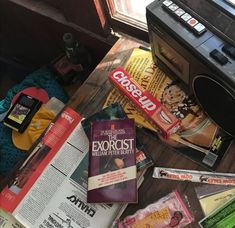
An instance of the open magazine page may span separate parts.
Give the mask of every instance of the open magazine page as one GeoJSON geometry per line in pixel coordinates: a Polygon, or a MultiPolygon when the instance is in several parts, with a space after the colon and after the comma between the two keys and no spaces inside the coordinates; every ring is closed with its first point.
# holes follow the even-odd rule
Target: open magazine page
{"type": "MultiPolygon", "coordinates": [[[[70,108],[66,108],[59,116],[55,123],[51,124],[45,134],[37,145],[38,146],[34,147],[25,161],[17,171],[15,176],[1,192],[0,195],[0,207],[6,210],[6,211],[13,212],[16,207],[26,195],[37,180],[45,168],[56,154],[63,143],[81,119],[80,115],[70,108]]],[[[58,183],[59,180],[55,179],[55,183],[58,183]]],[[[51,179],[54,181],[53,175],[51,175],[51,179]]],[[[40,189],[36,192],[39,193],[40,189]]]]}
{"type": "Polygon", "coordinates": [[[49,165],[46,168],[35,184],[23,200],[14,211],[13,214],[21,223],[27,227],[38,227],[42,228],[51,227],[80,227],[84,228],[89,227],[109,227],[109,226],[115,218],[119,208],[121,208],[121,204],[87,204],[86,196],[87,194],[87,174],[89,141],[80,123],[78,125],[63,145],[49,165]]]}
{"type": "MultiPolygon", "coordinates": [[[[178,118],[181,119],[181,128],[177,133],[172,135],[168,140],[164,140],[164,142],[175,148],[180,152],[186,155],[193,160],[210,169],[215,169],[232,142],[232,137],[230,136],[209,119],[196,102],[194,97],[183,90],[183,86],[181,82],[172,79],[159,69],[153,62],[151,52],[139,48],[135,48],[132,53],[124,69],[138,82],[141,87],[151,93],[155,97],[173,114],[178,118]]],[[[129,118],[134,118],[137,124],[156,133],[156,130],[136,108],[132,103],[115,88],[110,93],[106,100],[104,107],[106,107],[113,103],[118,102],[121,104],[129,118]]]]}

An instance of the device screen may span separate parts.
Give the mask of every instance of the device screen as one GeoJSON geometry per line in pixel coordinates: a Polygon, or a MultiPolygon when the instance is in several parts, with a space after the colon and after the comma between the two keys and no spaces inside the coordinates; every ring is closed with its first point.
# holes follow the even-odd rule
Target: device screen
{"type": "Polygon", "coordinates": [[[26,117],[27,115],[30,111],[30,109],[20,104],[16,104],[16,105],[9,115],[8,118],[20,124],[22,124],[22,123],[26,117]]]}

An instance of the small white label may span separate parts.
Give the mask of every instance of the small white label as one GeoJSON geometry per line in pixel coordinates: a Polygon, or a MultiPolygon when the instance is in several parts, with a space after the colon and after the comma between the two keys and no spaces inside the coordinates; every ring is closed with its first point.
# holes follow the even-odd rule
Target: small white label
{"type": "Polygon", "coordinates": [[[186,13],[181,16],[182,20],[184,20],[186,23],[191,17],[191,15],[187,13],[186,13]]]}
{"type": "Polygon", "coordinates": [[[165,0],[163,3],[163,5],[168,6],[172,4],[173,2],[169,0],[165,0]]]}
{"type": "Polygon", "coordinates": [[[204,29],[205,31],[205,26],[203,24],[199,23],[193,28],[197,31],[200,32],[202,32],[204,29]]]}
{"type": "Polygon", "coordinates": [[[180,8],[178,8],[174,13],[178,16],[180,17],[181,16],[186,12],[182,9],[180,8]]]}
{"type": "Polygon", "coordinates": [[[168,8],[172,11],[174,11],[179,8],[176,4],[171,4],[168,8]]]}

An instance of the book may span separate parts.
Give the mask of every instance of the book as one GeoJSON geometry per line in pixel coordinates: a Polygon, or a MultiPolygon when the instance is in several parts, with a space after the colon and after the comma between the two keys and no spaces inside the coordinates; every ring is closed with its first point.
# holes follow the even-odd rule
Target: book
{"type": "Polygon", "coordinates": [[[91,123],[91,131],[90,142],[89,157],[88,180],[87,202],[92,203],[100,203],[107,202],[105,203],[124,202],[137,202],[137,187],[136,154],[136,139],[135,124],[133,120],[125,118],[127,119],[111,120],[95,121],[91,123]]]}
{"type": "MultiPolygon", "coordinates": [[[[144,176],[149,167],[153,166],[154,162],[150,152],[147,150],[146,145],[142,143],[141,136],[141,129],[136,128],[136,156],[137,178],[137,188],[139,188],[143,182],[145,177],[144,176]]],[[[114,103],[100,110],[86,118],[81,121],[81,123],[85,132],[88,138],[90,135],[90,124],[92,121],[96,121],[127,118],[127,116],[122,107],[119,103],[114,103]]],[[[111,227],[115,227],[116,222],[120,217],[128,205],[128,203],[118,203],[119,207],[117,211],[115,219],[113,219],[113,223],[112,223],[111,227]]],[[[87,179],[83,185],[86,186],[86,190],[87,188],[87,179]]],[[[87,167],[88,165],[88,157],[87,159],[87,167]]],[[[115,204],[107,204],[110,205],[117,205],[115,204]]],[[[80,174],[81,176],[81,172],[79,172],[80,174]]]]}
{"type": "MultiPolygon", "coordinates": [[[[94,121],[110,120],[115,119],[122,119],[127,118],[127,115],[122,107],[119,103],[114,103],[98,111],[92,115],[82,120],[81,123],[86,134],[89,139],[90,135],[91,129],[90,123],[94,121]]],[[[153,165],[153,161],[152,157],[150,153],[146,148],[144,144],[141,141],[141,137],[140,133],[141,129],[137,128],[136,129],[136,160],[137,172],[141,173],[142,176],[149,167],[153,165]]]]}
{"type": "Polygon", "coordinates": [[[90,132],[91,128],[90,123],[94,121],[109,120],[116,119],[120,119],[127,118],[127,116],[124,110],[120,104],[118,103],[113,103],[100,110],[86,118],[81,121],[81,123],[88,138],[90,137],[90,132]]]}
{"type": "Polygon", "coordinates": [[[158,140],[175,149],[175,151],[187,157],[191,160],[210,170],[216,170],[217,167],[233,141],[232,137],[217,125],[206,115],[197,103],[193,95],[188,93],[184,88],[183,84],[167,75],[162,71],[159,68],[153,61],[151,52],[140,48],[134,48],[132,53],[124,68],[143,89],[147,90],[167,108],[174,115],[181,120],[181,129],[176,133],[171,135],[167,140],[163,139],[156,133],[156,129],[131,102],[131,101],[115,88],[111,90],[103,106],[103,108],[118,102],[123,108],[128,117],[135,120],[137,126],[142,128],[148,134],[155,137],[158,140]]]}

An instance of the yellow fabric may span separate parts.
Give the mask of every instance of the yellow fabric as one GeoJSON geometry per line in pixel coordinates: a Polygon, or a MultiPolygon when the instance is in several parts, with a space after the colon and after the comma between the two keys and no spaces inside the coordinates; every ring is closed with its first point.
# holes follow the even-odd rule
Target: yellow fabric
{"type": "Polygon", "coordinates": [[[12,131],[12,138],[14,145],[18,148],[22,150],[29,150],[29,149],[32,145],[49,125],[56,115],[52,110],[47,110],[44,106],[43,104],[41,107],[32,119],[29,125],[23,133],[20,133],[16,131],[12,131]]]}

